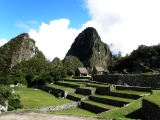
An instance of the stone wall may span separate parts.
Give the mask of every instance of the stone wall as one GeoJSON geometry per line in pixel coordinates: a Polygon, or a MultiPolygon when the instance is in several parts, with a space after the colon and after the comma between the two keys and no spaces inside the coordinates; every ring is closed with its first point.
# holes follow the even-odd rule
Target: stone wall
{"type": "Polygon", "coordinates": [[[92,89],[82,88],[77,88],[76,90],[76,94],[77,93],[85,95],[91,95],[95,93],[96,89],[92,89]]]}
{"type": "Polygon", "coordinates": [[[110,87],[97,87],[96,92],[94,93],[102,95],[108,95],[106,94],[110,92],[110,87]]]}
{"type": "Polygon", "coordinates": [[[82,101],[88,99],[88,96],[84,96],[83,98],[75,97],[77,96],[67,95],[67,99],[68,99],[76,101],[82,101]]]}
{"type": "Polygon", "coordinates": [[[142,114],[144,119],[147,120],[160,120],[160,106],[155,104],[156,103],[153,103],[144,99],[142,101],[142,114]]]}
{"type": "Polygon", "coordinates": [[[119,107],[122,107],[130,103],[128,102],[127,102],[116,100],[104,98],[97,97],[93,96],[89,96],[89,99],[93,101],[96,101],[97,102],[106,104],[119,107]]]}
{"type": "Polygon", "coordinates": [[[92,112],[97,114],[105,111],[108,111],[109,109],[101,107],[91,104],[83,102],[81,102],[81,108],[92,112]]]}
{"type": "Polygon", "coordinates": [[[132,86],[116,86],[116,90],[132,90],[144,92],[151,92],[152,88],[150,87],[146,87],[132,86]]]}
{"type": "Polygon", "coordinates": [[[75,89],[66,91],[59,89],[53,88],[46,85],[45,85],[40,88],[40,89],[50,93],[51,94],[52,94],[58,97],[62,97],[66,98],[68,94],[73,93],[77,90],[75,89]]]}
{"type": "Polygon", "coordinates": [[[47,112],[54,111],[63,110],[75,108],[79,106],[79,103],[77,102],[72,102],[74,103],[70,103],[57,106],[50,106],[38,108],[35,109],[38,110],[47,112]]]}
{"type": "Polygon", "coordinates": [[[113,84],[122,85],[125,83],[126,83],[130,86],[138,86],[145,87],[160,88],[160,75],[143,75],[127,74],[121,74],[119,75],[95,75],[93,76],[93,80],[96,81],[100,82],[113,84]]]}
{"type": "Polygon", "coordinates": [[[73,76],[74,79],[85,79],[87,80],[91,77],[89,76],[73,76]]]}

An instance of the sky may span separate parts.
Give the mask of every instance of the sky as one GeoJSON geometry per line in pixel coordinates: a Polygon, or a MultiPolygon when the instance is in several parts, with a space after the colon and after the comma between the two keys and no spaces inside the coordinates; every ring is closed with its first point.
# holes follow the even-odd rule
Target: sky
{"type": "Polygon", "coordinates": [[[104,43],[108,44],[113,54],[117,54],[121,51],[122,56],[129,54],[140,45],[147,45],[145,46],[158,45],[160,42],[160,0],[0,0],[0,46],[1,46],[8,42],[8,41],[22,33],[28,33],[32,39],[36,40],[36,45],[44,54],[49,61],[52,61],[56,56],[62,60],[71,46],[78,34],[88,27],[94,27],[97,31],[101,38],[104,43]]]}

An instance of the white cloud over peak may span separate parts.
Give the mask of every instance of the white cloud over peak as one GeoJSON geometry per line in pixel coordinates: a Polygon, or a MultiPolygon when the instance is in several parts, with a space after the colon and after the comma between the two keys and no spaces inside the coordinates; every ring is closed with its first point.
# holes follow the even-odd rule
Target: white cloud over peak
{"type": "Polygon", "coordinates": [[[42,23],[38,29],[39,30],[30,30],[29,33],[30,37],[34,39],[38,48],[46,55],[47,59],[52,60],[56,57],[63,59],[65,55],[71,46],[71,45],[78,34],[87,27],[92,27],[96,28],[103,42],[107,43],[110,47],[113,53],[118,53],[119,51],[124,55],[128,54],[135,49],[137,49],[138,45],[157,45],[160,40],[160,0],[85,0],[85,5],[88,10],[89,15],[91,16],[91,20],[83,24],[80,29],[70,28],[69,27],[70,22],[69,19],[59,19],[50,21],[50,23],[42,23]]]}
{"type": "Polygon", "coordinates": [[[60,19],[51,21],[50,22],[49,24],[43,23],[42,23],[38,31],[30,30],[29,33],[30,37],[34,39],[36,42],[36,44],[38,47],[44,54],[48,60],[52,61],[55,57],[60,57],[58,58],[62,59],[66,56],[65,55],[69,49],[75,38],[79,32],[78,30],[72,28],[68,28],[70,21],[67,19],[60,19]]]}
{"type": "Polygon", "coordinates": [[[94,20],[99,23],[101,27],[99,31],[99,33],[103,41],[108,44],[112,44],[111,50],[115,53],[119,51],[121,51],[123,55],[130,52],[138,47],[138,45],[144,44],[145,45],[154,45],[159,43],[160,37],[160,6],[160,1],[156,0],[104,0],[87,0],[86,5],[93,20],[94,20]]]}

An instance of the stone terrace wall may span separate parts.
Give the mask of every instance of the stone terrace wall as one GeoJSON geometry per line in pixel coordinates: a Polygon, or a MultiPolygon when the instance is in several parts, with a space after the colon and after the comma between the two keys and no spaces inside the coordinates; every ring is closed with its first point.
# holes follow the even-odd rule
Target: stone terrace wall
{"type": "Polygon", "coordinates": [[[116,100],[104,98],[101,98],[93,96],[89,96],[89,99],[94,101],[102,103],[107,104],[114,106],[122,107],[127,104],[129,104],[129,102],[127,102],[116,100]]]}
{"type": "Polygon", "coordinates": [[[72,102],[74,103],[70,103],[57,106],[50,106],[46,107],[36,108],[36,110],[44,111],[47,112],[54,111],[63,110],[75,108],[79,106],[79,103],[77,102],[72,102]]]}
{"type": "Polygon", "coordinates": [[[90,95],[95,93],[96,89],[89,89],[85,88],[87,89],[83,88],[77,88],[76,90],[76,94],[77,93],[85,95],[90,95]]]}
{"type": "Polygon", "coordinates": [[[67,96],[67,100],[68,99],[76,101],[82,101],[88,99],[88,96],[83,96],[85,97],[81,98],[74,96],[68,94],[67,96]]]}
{"type": "Polygon", "coordinates": [[[126,74],[122,74],[118,75],[97,75],[93,76],[93,80],[99,82],[114,84],[121,85],[125,83],[126,83],[130,86],[140,86],[145,87],[160,88],[160,75],[142,75],[126,74]]]}
{"type": "Polygon", "coordinates": [[[109,109],[101,107],[87,103],[83,102],[81,102],[81,108],[92,112],[97,114],[105,111],[109,110],[109,109]]]}
{"type": "Polygon", "coordinates": [[[116,90],[132,90],[144,92],[151,92],[152,88],[150,87],[146,87],[132,86],[116,86],[116,90]]]}
{"type": "Polygon", "coordinates": [[[144,99],[142,101],[142,114],[144,119],[147,120],[160,120],[160,106],[156,105],[156,104],[151,102],[144,99]]]}
{"type": "Polygon", "coordinates": [[[110,87],[97,87],[95,94],[96,92],[96,94],[107,95],[110,91],[110,87]]]}
{"type": "Polygon", "coordinates": [[[44,91],[49,92],[49,93],[54,95],[58,97],[62,97],[66,98],[68,94],[73,93],[77,90],[75,89],[67,91],[66,91],[59,89],[53,88],[45,85],[40,88],[40,89],[44,91]],[[61,94],[61,96],[58,95],[61,94]]]}

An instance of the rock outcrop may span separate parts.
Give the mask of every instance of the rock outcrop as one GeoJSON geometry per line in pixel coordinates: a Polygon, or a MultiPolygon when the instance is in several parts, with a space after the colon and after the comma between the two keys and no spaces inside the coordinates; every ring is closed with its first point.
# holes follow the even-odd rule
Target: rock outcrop
{"type": "Polygon", "coordinates": [[[94,66],[101,66],[105,68],[106,69],[108,65],[109,65],[113,58],[112,54],[107,44],[106,44],[102,42],[100,37],[98,33],[95,28],[89,27],[88,27],[78,35],[75,39],[75,40],[71,46],[71,47],[67,53],[66,56],[74,56],[78,58],[84,65],[86,67],[92,68],[94,66]]]}

